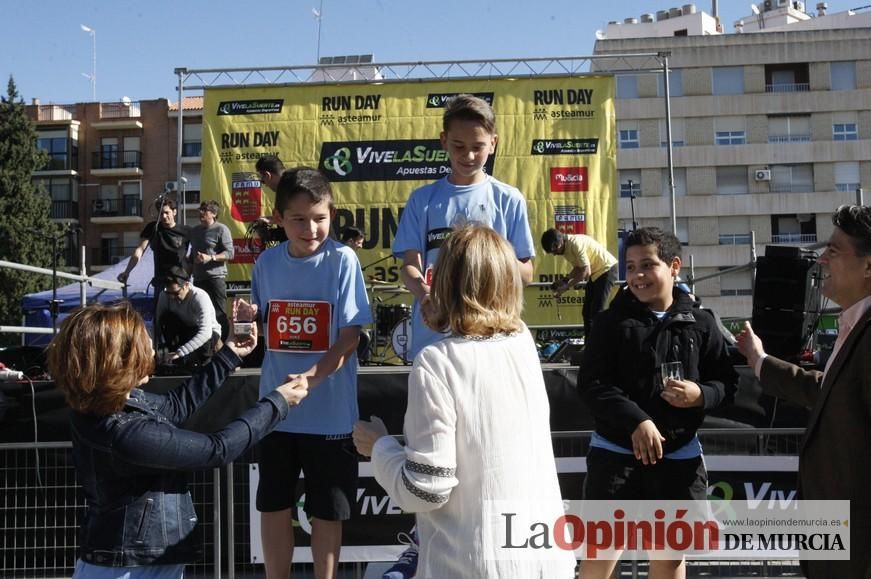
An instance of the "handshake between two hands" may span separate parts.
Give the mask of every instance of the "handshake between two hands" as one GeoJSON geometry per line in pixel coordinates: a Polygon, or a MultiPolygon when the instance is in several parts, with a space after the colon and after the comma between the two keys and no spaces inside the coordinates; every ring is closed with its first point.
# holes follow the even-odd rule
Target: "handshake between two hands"
{"type": "MultiPolygon", "coordinates": [[[[257,345],[258,327],[256,322],[258,309],[256,304],[249,303],[243,299],[237,298],[233,301],[232,316],[232,331],[227,343],[228,347],[241,358],[251,353],[257,345]]],[[[275,388],[291,407],[298,405],[308,394],[310,387],[308,374],[288,374],[285,382],[275,388]]]]}

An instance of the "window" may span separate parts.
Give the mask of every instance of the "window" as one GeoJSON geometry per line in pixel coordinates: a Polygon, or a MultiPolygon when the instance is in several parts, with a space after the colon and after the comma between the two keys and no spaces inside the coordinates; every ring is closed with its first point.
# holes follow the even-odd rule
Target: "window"
{"type": "Polygon", "coordinates": [[[858,139],[858,128],[857,113],[854,111],[842,111],[832,113],[832,139],[835,141],[849,141],[858,139]]]}
{"type": "Polygon", "coordinates": [[[105,169],[110,168],[118,168],[119,164],[119,139],[115,137],[105,137],[101,139],[98,163],[95,168],[105,169]]]}
{"type": "Polygon", "coordinates": [[[126,168],[138,167],[142,164],[140,162],[141,140],[139,136],[125,136],[123,139],[123,158],[122,165],[126,168]]]}
{"type": "Polygon", "coordinates": [[[717,67],[712,69],[712,91],[713,95],[735,95],[744,94],[744,72],[743,67],[717,67]]]}
{"type": "Polygon", "coordinates": [[[719,245],[728,245],[751,244],[751,239],[749,221],[749,217],[744,216],[719,217],[719,245]]]}
{"type": "MultiPolygon", "coordinates": [[[[747,271],[736,271],[722,274],[720,277],[720,296],[753,296],[752,279],[751,271],[747,271]]],[[[731,268],[720,267],[720,272],[731,268]]]]}
{"type": "MultiPolygon", "coordinates": [[[[675,197],[687,196],[686,168],[680,167],[673,168],[675,191],[675,197]]],[[[662,190],[663,195],[667,197],[670,196],[669,179],[668,169],[666,168],[661,171],[662,190]]]]}
{"type": "Polygon", "coordinates": [[[813,168],[811,164],[802,164],[800,165],[776,165],[771,167],[771,175],[770,192],[811,192],[814,190],[813,181],[813,168]]]}
{"type": "Polygon", "coordinates": [[[809,91],[809,68],[807,63],[785,63],[783,64],[773,64],[765,65],[765,72],[766,92],[804,92],[809,91]]]}
{"type": "Polygon", "coordinates": [[[183,167],[182,176],[187,179],[187,183],[185,185],[185,203],[189,205],[198,203],[202,200],[200,199],[201,183],[201,174],[199,166],[186,166],[188,167],[183,167]]]}
{"type": "Polygon", "coordinates": [[[201,156],[202,142],[202,124],[190,123],[183,125],[183,134],[182,157],[197,157],[201,156]]]}
{"type": "Polygon", "coordinates": [[[831,90],[835,91],[848,90],[852,90],[856,89],[856,70],[855,61],[848,61],[846,62],[832,62],[830,66],[831,82],[831,90]]]}
{"type": "Polygon", "coordinates": [[[638,98],[638,75],[617,75],[616,80],[616,98],[621,99],[638,98]]]}
{"type": "Polygon", "coordinates": [[[682,245],[688,245],[689,241],[688,230],[688,218],[684,217],[676,217],[676,236],[682,245]]]}
{"type": "Polygon", "coordinates": [[[715,145],[742,145],[746,143],[745,132],[745,117],[720,117],[715,119],[715,145]]]}
{"type": "MultiPolygon", "coordinates": [[[[671,128],[672,146],[677,147],[685,146],[686,138],[686,124],[684,118],[672,118],[671,128]]],[[[666,123],[665,119],[660,119],[659,124],[660,144],[663,148],[668,146],[667,138],[666,123]]]]}
{"type": "Polygon", "coordinates": [[[120,210],[123,215],[137,216],[141,215],[141,192],[142,182],[138,181],[124,181],[120,183],[121,189],[121,205],[120,210]]]}
{"type": "Polygon", "coordinates": [[[813,243],[817,241],[815,216],[812,214],[794,214],[790,215],[771,215],[772,243],[813,243]]]}
{"type": "Polygon", "coordinates": [[[66,170],[73,169],[69,162],[68,149],[68,137],[66,131],[43,131],[39,133],[37,140],[37,147],[47,153],[49,158],[47,164],[43,170],[66,170]]]}
{"type": "Polygon", "coordinates": [[[768,143],[774,143],[807,142],[811,141],[810,115],[772,115],[768,117],[768,143]]]}
{"type": "MultiPolygon", "coordinates": [[[[679,69],[670,69],[669,74],[669,89],[670,97],[678,97],[683,96],[682,71],[679,69]]],[[[661,97],[665,96],[664,75],[658,73],[657,78],[658,89],[657,87],[657,95],[661,97]]]]}
{"type": "Polygon", "coordinates": [[[858,132],[857,123],[833,123],[833,141],[850,141],[858,139],[858,132]]]}
{"type": "Polygon", "coordinates": [[[628,198],[633,195],[638,196],[641,194],[641,174],[640,170],[619,170],[620,190],[620,198],[628,198]]]}
{"type": "Polygon", "coordinates": [[[860,187],[860,175],[858,162],[838,162],[834,163],[835,190],[841,192],[850,192],[854,191],[860,187]]]}
{"type": "Polygon", "coordinates": [[[716,168],[716,175],[717,193],[720,195],[731,195],[746,194],[749,192],[747,167],[741,166],[722,166],[716,168]]]}
{"type": "Polygon", "coordinates": [[[640,147],[638,124],[632,123],[627,123],[618,125],[619,143],[619,149],[636,149],[640,147]]]}

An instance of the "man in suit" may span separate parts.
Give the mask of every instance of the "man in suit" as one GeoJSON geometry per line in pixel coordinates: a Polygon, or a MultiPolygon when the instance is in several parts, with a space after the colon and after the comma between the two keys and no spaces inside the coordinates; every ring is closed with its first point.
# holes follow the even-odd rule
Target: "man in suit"
{"type": "Polygon", "coordinates": [[[849,561],[801,561],[808,579],[827,578],[871,579],[871,496],[867,493],[871,485],[871,330],[871,206],[840,206],[833,216],[834,230],[823,253],[818,260],[822,268],[822,294],[843,308],[839,320],[840,331],[831,356],[823,372],[807,370],[765,354],[761,342],[748,323],[738,337],[738,347],[758,376],[764,391],[803,405],[813,410],[799,451],[799,498],[817,500],[838,499],[851,501],[850,531],[851,557],[849,561]]]}

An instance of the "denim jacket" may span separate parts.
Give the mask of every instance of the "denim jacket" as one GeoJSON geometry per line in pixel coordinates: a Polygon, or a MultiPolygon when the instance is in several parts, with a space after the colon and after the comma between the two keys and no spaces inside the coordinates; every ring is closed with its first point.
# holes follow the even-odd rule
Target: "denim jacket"
{"type": "Polygon", "coordinates": [[[288,404],[278,392],[273,391],[222,430],[211,434],[196,433],[179,427],[223,382],[241,360],[227,347],[215,354],[210,363],[185,383],[169,393],[160,395],[134,388],[124,408],[109,416],[95,416],[74,412],[71,418],[73,458],[80,483],[83,487],[88,507],[80,533],[81,560],[92,564],[120,567],[185,563],[196,559],[201,542],[196,531],[197,518],[186,482],[186,472],[217,467],[229,463],[255,444],[288,414],[288,404]]]}

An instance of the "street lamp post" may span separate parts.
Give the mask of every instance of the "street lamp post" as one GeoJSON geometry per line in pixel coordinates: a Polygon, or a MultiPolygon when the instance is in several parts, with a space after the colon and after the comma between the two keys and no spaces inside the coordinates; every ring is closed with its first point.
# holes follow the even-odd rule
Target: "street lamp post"
{"type": "Polygon", "coordinates": [[[92,67],[91,74],[89,75],[83,73],[86,77],[90,79],[91,87],[91,93],[92,101],[96,102],[97,99],[96,94],[96,31],[91,27],[81,24],[80,26],[82,30],[90,34],[92,41],[92,67]]]}

